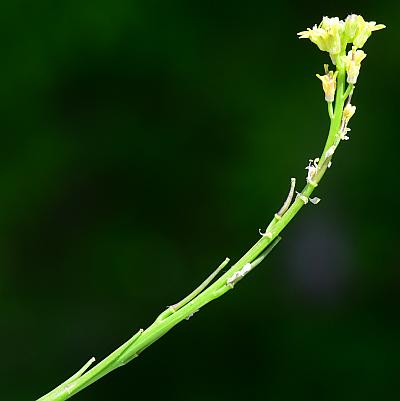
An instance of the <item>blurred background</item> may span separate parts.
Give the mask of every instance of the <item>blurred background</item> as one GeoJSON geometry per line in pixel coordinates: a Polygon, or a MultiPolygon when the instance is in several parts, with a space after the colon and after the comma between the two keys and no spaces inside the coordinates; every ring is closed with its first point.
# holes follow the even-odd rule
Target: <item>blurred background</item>
{"type": "Polygon", "coordinates": [[[264,228],[287,194],[290,177],[295,176],[302,187],[308,160],[319,155],[327,134],[328,118],[321,86],[314,74],[321,73],[329,57],[309,41],[299,41],[295,33],[320,22],[323,15],[344,17],[353,12],[389,27],[371,36],[364,49],[368,55],[363,65],[353,103],[357,106],[349,142],[343,143],[331,169],[315,193],[323,200],[318,206],[307,205],[284,232],[282,241],[268,259],[233,291],[206,307],[192,319],[181,323],[128,366],[113,373],[74,397],[78,401],[158,399],[169,400],[372,400],[398,398],[400,276],[398,258],[398,105],[399,83],[397,78],[400,4],[389,0],[374,2],[298,2],[160,1],[15,1],[2,4],[1,123],[3,129],[0,163],[0,296],[2,360],[2,399],[9,401],[34,400],[59,384],[92,356],[100,360],[140,328],[148,326],[161,310],[185,296],[228,255],[235,262],[259,237],[258,228],[264,228]]]}

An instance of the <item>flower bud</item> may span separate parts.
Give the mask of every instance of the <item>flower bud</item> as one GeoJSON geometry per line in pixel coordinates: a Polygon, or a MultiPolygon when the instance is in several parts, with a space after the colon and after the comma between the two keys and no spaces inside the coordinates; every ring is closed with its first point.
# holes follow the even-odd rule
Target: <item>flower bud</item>
{"type": "Polygon", "coordinates": [[[351,51],[349,51],[347,56],[342,57],[343,62],[346,68],[347,76],[347,82],[351,84],[356,84],[361,65],[361,61],[367,56],[362,50],[356,50],[356,46],[353,46],[351,51]]]}
{"type": "Polygon", "coordinates": [[[322,85],[325,95],[325,100],[328,102],[333,102],[334,100],[336,88],[336,79],[338,72],[339,71],[332,72],[334,71],[328,71],[328,65],[326,64],[324,65],[325,71],[325,75],[321,76],[318,74],[315,75],[322,81],[322,85]]]}
{"type": "Polygon", "coordinates": [[[349,103],[345,106],[345,107],[343,111],[343,118],[344,126],[347,127],[347,125],[352,116],[354,115],[356,110],[356,106],[354,106],[349,103]]]}

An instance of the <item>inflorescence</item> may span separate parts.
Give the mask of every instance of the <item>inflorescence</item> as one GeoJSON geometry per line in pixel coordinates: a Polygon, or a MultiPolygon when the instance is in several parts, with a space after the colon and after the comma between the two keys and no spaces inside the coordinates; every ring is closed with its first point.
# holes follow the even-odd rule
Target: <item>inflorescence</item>
{"type": "Polygon", "coordinates": [[[310,199],[309,194],[318,184],[327,168],[331,166],[333,156],[340,142],[349,139],[349,122],[356,110],[356,106],[351,104],[353,92],[360,72],[361,63],[367,55],[361,49],[373,32],[385,28],[385,25],[374,22],[366,22],[361,15],[350,14],[344,21],[336,17],[324,17],[319,25],[298,33],[300,39],[309,39],[318,46],[320,50],[328,52],[335,68],[330,69],[328,64],[324,64],[324,75],[315,74],[322,83],[322,87],[328,107],[329,116],[331,120],[331,125],[327,142],[324,151],[320,157],[310,159],[307,166],[306,185],[302,192],[295,191],[296,179],[292,178],[290,191],[285,203],[264,232],[260,231],[261,235],[272,239],[275,226],[280,219],[289,211],[293,199],[299,199],[304,205],[308,203],[316,204],[321,200],[316,197],[310,199]],[[351,48],[347,53],[347,47],[350,43],[351,48]],[[345,80],[348,85],[345,89],[345,80]],[[292,196],[296,192],[296,198],[292,196]]]}
{"type": "Polygon", "coordinates": [[[335,110],[335,114],[341,112],[341,120],[339,129],[335,136],[334,141],[322,157],[312,160],[306,168],[308,170],[307,179],[307,183],[316,184],[315,177],[317,177],[322,163],[327,163],[327,167],[330,167],[332,157],[340,140],[349,140],[348,132],[351,130],[348,126],[349,121],[356,111],[356,107],[351,104],[352,94],[360,72],[361,62],[365,59],[366,55],[361,49],[373,32],[385,28],[384,24],[378,24],[374,21],[368,22],[360,15],[350,14],[344,21],[336,17],[331,18],[327,17],[323,17],[322,22],[318,25],[298,33],[300,39],[309,39],[318,46],[320,50],[328,52],[333,63],[336,67],[335,71],[330,70],[328,64],[324,65],[325,75],[315,74],[321,81],[331,120],[335,117],[333,110],[333,103],[335,99],[337,88],[337,82],[339,71],[345,71],[348,87],[342,96],[347,102],[342,110],[335,110]],[[347,44],[352,44],[351,50],[346,53],[347,44]]]}

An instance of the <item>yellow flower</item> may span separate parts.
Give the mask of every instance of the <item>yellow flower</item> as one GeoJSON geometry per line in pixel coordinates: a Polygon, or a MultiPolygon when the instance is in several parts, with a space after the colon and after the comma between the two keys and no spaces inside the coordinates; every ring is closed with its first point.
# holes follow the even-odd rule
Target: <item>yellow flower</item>
{"type": "Polygon", "coordinates": [[[349,43],[352,43],[354,39],[358,26],[359,16],[355,14],[350,14],[352,15],[348,15],[345,21],[345,26],[344,31],[346,39],[349,43]]]}
{"type": "Polygon", "coordinates": [[[344,22],[337,17],[331,18],[327,17],[323,17],[321,24],[319,26],[315,25],[312,29],[308,28],[304,31],[298,33],[300,39],[307,38],[309,39],[318,46],[320,50],[329,52],[332,58],[333,59],[340,52],[341,48],[341,36],[344,29],[344,22]]]}
{"type": "Polygon", "coordinates": [[[376,21],[366,22],[362,16],[357,16],[357,28],[353,39],[352,40],[353,44],[358,48],[362,48],[367,40],[370,36],[372,32],[386,28],[386,26],[382,24],[376,25],[376,21]]]}
{"type": "Polygon", "coordinates": [[[343,63],[345,64],[347,75],[347,82],[352,84],[356,84],[360,69],[361,65],[361,61],[367,56],[362,50],[356,50],[356,46],[353,46],[351,51],[349,51],[347,56],[342,56],[343,63]]]}
{"type": "Polygon", "coordinates": [[[326,64],[324,65],[325,71],[325,75],[321,76],[318,74],[315,75],[322,81],[322,85],[325,95],[325,100],[328,102],[333,102],[334,100],[336,88],[336,79],[338,72],[339,71],[332,72],[334,71],[328,71],[328,65],[326,64]]]}
{"type": "Polygon", "coordinates": [[[298,33],[300,39],[304,38],[309,39],[318,46],[320,50],[329,52],[329,53],[334,64],[336,63],[337,56],[345,47],[347,43],[352,43],[358,48],[362,48],[365,43],[373,31],[379,30],[385,28],[385,25],[381,24],[377,24],[374,21],[366,22],[361,15],[351,14],[343,21],[336,17],[331,18],[327,17],[323,17],[323,19],[319,26],[315,25],[311,28],[307,28],[307,30],[298,33]]]}
{"type": "Polygon", "coordinates": [[[307,27],[307,31],[302,31],[296,34],[299,35],[299,39],[307,38],[309,39],[318,46],[320,50],[324,51],[328,51],[326,43],[326,39],[327,35],[325,30],[321,28],[316,25],[314,25],[312,29],[308,28],[307,27]]]}
{"type": "Polygon", "coordinates": [[[342,38],[341,40],[342,33],[344,29],[344,22],[337,17],[331,18],[327,17],[323,17],[321,24],[321,28],[325,30],[327,35],[326,41],[329,53],[333,55],[339,54],[341,50],[342,38]]]}

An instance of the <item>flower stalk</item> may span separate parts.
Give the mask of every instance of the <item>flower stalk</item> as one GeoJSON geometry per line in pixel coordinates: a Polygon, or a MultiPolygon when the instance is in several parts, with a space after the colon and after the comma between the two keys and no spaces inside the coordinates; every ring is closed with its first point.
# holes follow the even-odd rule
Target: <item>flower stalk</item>
{"type": "Polygon", "coordinates": [[[336,70],[330,72],[326,64],[324,76],[316,75],[322,82],[323,89],[328,106],[330,126],[326,142],[320,157],[309,161],[305,187],[294,197],[296,180],[292,177],[289,193],[280,210],[276,213],[259,240],[231,267],[217,279],[216,277],[228,263],[228,258],[198,287],[181,301],[164,310],[146,330],[141,329],[126,342],[93,367],[94,357],[75,374],[56,388],[36,401],[62,401],[68,399],[112,371],[124,365],[138,356],[147,348],[183,320],[189,318],[207,304],[233,289],[237,283],[253,270],[271,251],[280,241],[279,235],[305,204],[317,204],[321,199],[310,197],[323,177],[341,141],[348,139],[348,122],[357,109],[351,103],[354,86],[360,71],[361,62],[365,57],[365,52],[356,49],[362,47],[372,32],[384,28],[384,25],[378,25],[374,22],[366,22],[361,16],[349,15],[344,22],[336,18],[324,17],[320,25],[299,33],[300,38],[307,38],[317,45],[320,50],[328,52],[336,70]],[[352,43],[353,47],[346,56],[346,46],[352,43]],[[346,77],[348,84],[346,89],[346,77]]]}

